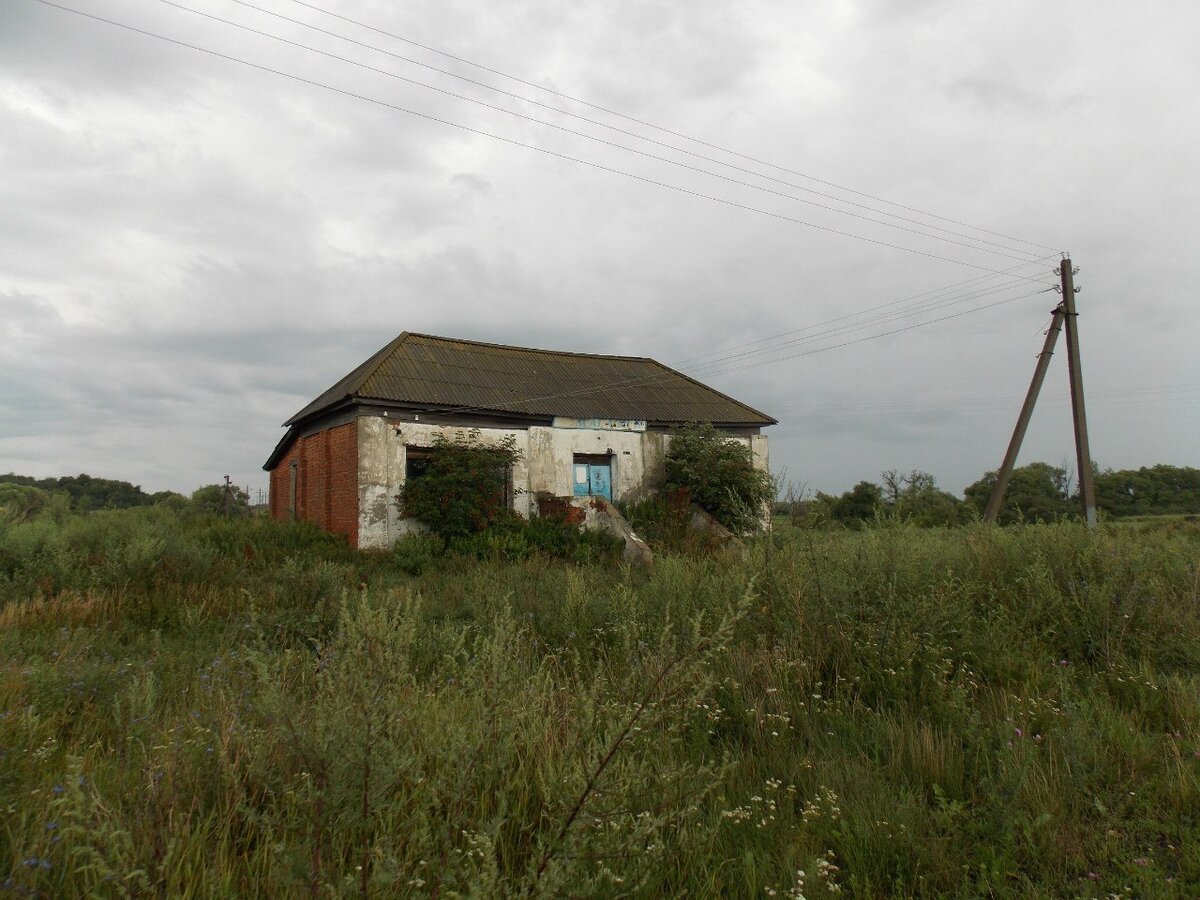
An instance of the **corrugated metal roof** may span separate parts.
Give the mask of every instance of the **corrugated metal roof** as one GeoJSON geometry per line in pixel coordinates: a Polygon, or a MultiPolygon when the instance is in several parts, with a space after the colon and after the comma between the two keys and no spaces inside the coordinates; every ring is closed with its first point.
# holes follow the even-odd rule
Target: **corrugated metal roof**
{"type": "Polygon", "coordinates": [[[404,332],[288,420],[290,426],[351,399],[520,415],[644,420],[648,422],[670,424],[699,421],[722,425],[757,426],[775,424],[774,419],[649,358],[574,353],[515,347],[404,332]]]}

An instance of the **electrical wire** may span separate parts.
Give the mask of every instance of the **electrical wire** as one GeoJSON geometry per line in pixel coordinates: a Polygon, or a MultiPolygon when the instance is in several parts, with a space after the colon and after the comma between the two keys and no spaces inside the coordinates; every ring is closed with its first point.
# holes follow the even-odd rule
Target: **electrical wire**
{"type": "MultiPolygon", "coordinates": [[[[757,170],[734,164],[632,131],[509,91],[481,81],[394,52],[305,22],[243,0],[230,0],[241,6],[281,20],[392,58],[499,94],[556,113],[667,149],[843,204],[872,212],[925,228],[995,247],[1032,256],[1036,254],[993,241],[949,229],[843,198],[769,175],[757,170]]],[[[271,34],[267,34],[238,23],[184,6],[171,0],[159,0],[165,4],[247,30],[337,59],[342,58],[271,34]]],[[[542,120],[526,116],[467,97],[445,91],[439,88],[389,72],[384,74],[464,100],[551,127],[561,127],[542,120]]],[[[640,152],[623,146],[603,141],[631,152],[640,152]]],[[[569,129],[560,129],[572,134],[580,133],[569,129]]],[[[588,139],[600,140],[584,133],[588,139]]],[[[799,202],[811,202],[792,197],[799,202]]],[[[819,204],[812,204],[825,209],[830,209],[819,204]]],[[[846,210],[833,210],[847,214],[846,210]]],[[[662,157],[651,155],[655,160],[662,157]]],[[[374,71],[382,71],[368,66],[374,71]]],[[[926,232],[916,232],[928,236],[926,232]]]]}
{"type": "Polygon", "coordinates": [[[915,306],[872,317],[861,322],[850,323],[826,330],[776,343],[759,349],[728,354],[710,362],[701,364],[695,371],[702,371],[722,362],[742,358],[764,356],[800,344],[810,343],[821,338],[858,331],[863,329],[962,304],[1012,288],[1015,282],[988,288],[982,288],[964,295],[946,298],[937,298],[915,306]]]}
{"type": "MultiPolygon", "coordinates": [[[[993,276],[1009,274],[1012,270],[999,270],[906,247],[819,225],[631,173],[591,161],[556,152],[396,105],[364,94],[360,94],[214,50],[196,45],[47,0],[35,0],[43,5],[252,68],[428,120],[577,163],[690,195],[824,231],[911,253],[979,269],[993,276]]],[[[980,312],[1035,295],[1025,294],[922,322],[770,360],[756,362],[723,371],[714,371],[710,375],[729,374],[854,345],[980,312]]],[[[608,389],[614,385],[601,385],[579,390],[532,398],[517,402],[526,405],[548,399],[591,393],[608,389]]],[[[647,378],[670,377],[673,372],[647,378]]],[[[775,347],[765,352],[773,352],[781,348],[775,347]]],[[[865,327],[861,322],[857,328],[865,327]]]]}
{"type": "MultiPolygon", "coordinates": [[[[775,335],[726,348],[723,352],[734,349],[738,349],[776,340],[781,337],[799,333],[820,326],[837,322],[863,314],[891,307],[934,294],[940,293],[972,283],[989,280],[998,276],[994,274],[985,274],[931,289],[831,319],[805,326],[775,335]]],[[[712,355],[710,352],[697,357],[691,357],[680,361],[680,365],[712,355]]],[[[1004,273],[1007,274],[1032,263],[1016,265],[1004,273]]],[[[1048,256],[1038,262],[1043,262],[1053,257],[1048,256]]],[[[1053,287],[1049,282],[1035,282],[1044,284],[1053,287]]]]}
{"type": "MultiPolygon", "coordinates": [[[[973,314],[1035,296],[1049,291],[1045,290],[1003,299],[982,306],[961,311],[934,319],[894,329],[865,337],[767,361],[761,365],[771,365],[781,362],[858,344],[868,341],[909,331],[973,314]]],[[[725,370],[716,374],[726,375],[760,367],[754,363],[747,365],[725,370]]]]}
{"type": "Polygon", "coordinates": [[[368,95],[362,94],[184,41],[47,0],[33,0],[40,4],[182,47],[282,77],[429,121],[578,164],[694,197],[836,235],[851,238],[884,247],[995,274],[1003,271],[980,264],[941,255],[818,224],[797,218],[633,173],[600,163],[552,150],[398,105],[368,95]]]}
{"type": "MultiPolygon", "coordinates": [[[[484,101],[302,43],[170,0],[157,0],[162,4],[308,52],[472,104],[506,115],[645,158],[675,166],[699,174],[827,211],[979,252],[989,253],[1008,259],[1036,262],[1030,251],[1018,251],[1022,256],[1002,251],[1016,249],[955,232],[950,233],[1003,249],[992,249],[850,211],[831,206],[751,182],[746,181],[593,135],[484,101]]],[[[256,10],[260,8],[239,0],[233,0],[256,10]]]]}
{"type": "MultiPolygon", "coordinates": [[[[1048,292],[1045,290],[1003,299],[984,305],[926,321],[794,354],[780,358],[707,373],[705,377],[712,377],[744,371],[863,343],[868,341],[909,331],[994,308],[1048,292]]],[[[680,374],[690,377],[685,373],[679,373],[664,366],[665,371],[644,376],[532,397],[507,401],[514,406],[527,406],[545,401],[588,395],[621,387],[645,386],[650,388],[655,383],[667,381],[680,374]]],[[[445,412],[466,410],[487,411],[482,408],[457,406],[426,410],[430,412],[445,412]]]]}
{"type": "MultiPolygon", "coordinates": [[[[1024,399],[1020,397],[1005,398],[959,398],[915,404],[889,403],[840,405],[835,407],[816,408],[799,406],[784,406],[775,408],[794,412],[806,421],[815,418],[852,418],[932,415],[943,412],[964,413],[988,412],[1020,405],[1024,399]]],[[[1195,390],[1186,392],[1154,392],[1148,397],[1111,396],[1110,391],[1088,391],[1088,406],[1108,406],[1141,405],[1149,403],[1173,403],[1192,399],[1196,394],[1195,390]]],[[[1070,406],[1070,397],[1041,397],[1038,402],[1039,407],[1047,406],[1065,408],[1070,406]]]]}
{"type": "Polygon", "coordinates": [[[679,138],[764,166],[861,197],[911,212],[1044,250],[1058,251],[1048,245],[1032,242],[879,197],[745,154],[653,123],[545,86],[428,45],[301,0],[291,0],[300,6],[469,66],[545,92],[653,130],[679,138]]]}

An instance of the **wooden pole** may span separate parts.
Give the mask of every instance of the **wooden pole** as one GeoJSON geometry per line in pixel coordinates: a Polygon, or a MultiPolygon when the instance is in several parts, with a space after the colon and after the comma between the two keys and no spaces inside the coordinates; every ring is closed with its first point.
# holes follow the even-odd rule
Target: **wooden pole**
{"type": "Polygon", "coordinates": [[[1066,314],[1065,326],[1073,419],[1076,447],[1079,494],[1085,520],[1090,529],[1097,526],[1093,471],[1088,438],[1079,345],[1078,316],[1075,305],[1074,269],[1069,255],[1062,260],[1059,271],[1066,314]]]}
{"type": "Polygon", "coordinates": [[[1032,413],[1040,392],[1066,313],[1065,301],[1055,308],[1042,350],[1039,355],[1034,374],[1009,445],[997,476],[983,519],[988,523],[994,522],[998,516],[1032,413]]]}

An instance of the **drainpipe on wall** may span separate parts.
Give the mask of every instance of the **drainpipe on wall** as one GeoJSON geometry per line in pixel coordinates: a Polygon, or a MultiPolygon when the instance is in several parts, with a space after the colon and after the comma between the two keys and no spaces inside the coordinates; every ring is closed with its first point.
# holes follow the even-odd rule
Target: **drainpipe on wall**
{"type": "Polygon", "coordinates": [[[297,485],[298,461],[292,460],[290,467],[289,515],[291,521],[296,521],[297,485]]]}

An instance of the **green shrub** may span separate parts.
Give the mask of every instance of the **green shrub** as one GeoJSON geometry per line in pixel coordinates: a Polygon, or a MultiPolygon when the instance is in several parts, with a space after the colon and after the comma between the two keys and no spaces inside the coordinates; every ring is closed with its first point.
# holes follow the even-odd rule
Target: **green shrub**
{"type": "Polygon", "coordinates": [[[249,514],[249,495],[245,490],[234,485],[212,484],[201,487],[192,493],[191,505],[194,512],[215,514],[227,516],[244,516],[249,514]]]}
{"type": "Polygon", "coordinates": [[[509,510],[505,502],[511,467],[520,457],[513,436],[508,436],[494,444],[484,444],[477,429],[454,437],[434,435],[431,453],[422,475],[405,480],[401,495],[396,498],[403,515],[417,519],[444,539],[461,538],[481,531],[509,510]]]}
{"type": "Polygon", "coordinates": [[[650,497],[637,503],[621,506],[621,513],[640,537],[655,547],[678,552],[688,551],[690,543],[690,519],[689,496],[686,491],[675,491],[666,496],[650,497]]]}
{"type": "Polygon", "coordinates": [[[0,522],[22,522],[31,520],[39,514],[49,501],[49,495],[44,491],[34,486],[0,482],[0,522]]]}
{"type": "Polygon", "coordinates": [[[392,558],[398,568],[409,575],[418,576],[431,567],[445,550],[445,544],[442,539],[432,534],[416,532],[404,535],[393,545],[392,558]]]}
{"type": "Polygon", "coordinates": [[[452,536],[447,543],[447,549],[454,554],[478,560],[485,560],[515,562],[527,559],[534,550],[529,538],[524,520],[514,514],[494,518],[490,526],[485,529],[464,535],[452,536]]]}
{"type": "Polygon", "coordinates": [[[710,513],[727,528],[738,534],[757,530],[761,525],[764,509],[773,498],[774,486],[768,473],[754,468],[750,448],[741,442],[731,439],[708,424],[690,425],[673,436],[666,458],[666,490],[685,490],[692,500],[710,513]]]}
{"type": "Polygon", "coordinates": [[[516,562],[539,556],[549,559],[561,559],[581,565],[618,562],[625,546],[622,540],[606,532],[589,530],[565,523],[561,518],[541,517],[526,520],[512,513],[497,518],[489,528],[468,536],[452,538],[446,545],[451,553],[479,560],[516,562]]]}

